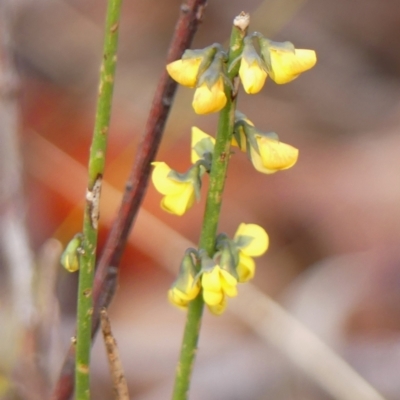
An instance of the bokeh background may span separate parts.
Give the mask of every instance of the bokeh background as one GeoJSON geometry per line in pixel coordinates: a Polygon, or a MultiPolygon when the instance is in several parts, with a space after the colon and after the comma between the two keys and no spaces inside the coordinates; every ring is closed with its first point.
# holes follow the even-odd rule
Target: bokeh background
{"type": "MultiPolygon", "coordinates": [[[[240,222],[261,224],[269,232],[271,244],[267,254],[258,260],[254,285],[269,299],[273,299],[324,342],[383,395],[334,396],[326,385],[317,383],[312,371],[325,370],[328,359],[313,357],[311,371],[305,372],[293,359],[296,346],[279,345],[258,333],[257,324],[232,311],[240,301],[240,293],[221,317],[205,315],[192,387],[192,399],[249,399],[300,400],[400,398],[400,178],[400,3],[395,0],[245,0],[210,1],[192,48],[202,48],[216,41],[226,44],[234,16],[243,11],[251,13],[251,29],[279,41],[291,40],[297,48],[316,49],[319,58],[316,67],[288,85],[276,86],[271,80],[256,97],[240,92],[239,107],[261,130],[278,132],[281,140],[300,149],[299,161],[293,169],[266,176],[255,172],[245,154],[234,153],[230,165],[219,230],[232,235],[240,222]]],[[[0,111],[0,392],[3,399],[47,399],[74,331],[76,275],[68,274],[57,264],[61,249],[81,227],[88,151],[92,134],[106,1],[93,0],[5,0],[1,2],[0,111]]],[[[169,399],[186,315],[168,304],[166,294],[187,244],[198,240],[204,204],[203,200],[182,217],[167,215],[159,208],[160,196],[150,185],[123,259],[118,291],[110,310],[112,327],[120,349],[132,400],[169,399]]],[[[113,220],[134,159],[179,10],[180,1],[126,0],[123,5],[115,96],[101,212],[100,250],[113,220]]],[[[157,158],[183,172],[189,164],[190,129],[193,125],[215,134],[216,116],[196,116],[190,106],[193,90],[179,88],[157,158]]],[[[113,397],[103,342],[99,336],[94,346],[92,364],[93,398],[101,400],[113,397]]],[[[260,323],[271,324],[287,336],[295,326],[286,329],[268,313],[260,323]]],[[[341,376],[332,373],[328,379],[346,388],[341,376]]],[[[247,306],[249,312],[259,307],[256,301],[247,306]]]]}

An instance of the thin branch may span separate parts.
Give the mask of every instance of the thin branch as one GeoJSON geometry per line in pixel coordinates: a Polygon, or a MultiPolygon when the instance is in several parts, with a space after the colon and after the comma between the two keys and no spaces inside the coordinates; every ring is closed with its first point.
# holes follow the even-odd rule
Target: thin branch
{"type": "Polygon", "coordinates": [[[75,383],[75,396],[77,400],[90,400],[90,368],[92,317],[94,301],[93,296],[94,270],[96,262],[96,253],[98,237],[98,227],[100,198],[105,165],[105,160],[109,131],[117,57],[119,25],[122,0],[108,0],[104,40],[103,55],[100,71],[100,78],[94,128],[90,150],[88,169],[88,180],[83,220],[82,238],[80,246],[81,250],[79,254],[79,277],[77,309],[77,331],[76,354],[75,383]]]}
{"type": "MultiPolygon", "coordinates": [[[[142,140],[129,178],[127,182],[121,205],[116,219],[110,233],[103,252],[99,260],[96,272],[93,291],[94,309],[92,324],[92,336],[96,335],[99,325],[99,310],[109,305],[115,292],[119,263],[131,229],[145,193],[149,179],[151,163],[154,159],[158,149],[166,122],[176,90],[177,85],[163,70],[153,101],[142,140]]],[[[189,47],[201,21],[207,0],[188,0],[181,5],[180,13],[168,53],[167,58],[167,63],[180,58],[185,49],[189,47]]],[[[58,381],[52,396],[52,400],[68,400],[72,393],[74,385],[74,366],[75,348],[70,346],[58,381]]]]}
{"type": "Polygon", "coordinates": [[[129,396],[127,384],[122,366],[116,341],[112,334],[110,321],[107,312],[106,308],[102,308],[100,312],[101,323],[101,327],[108,358],[113,385],[113,389],[115,396],[115,400],[129,400],[129,396]]]}
{"type": "MultiPolygon", "coordinates": [[[[234,119],[237,97],[228,85],[225,90],[227,100],[225,107],[220,111],[218,126],[212,160],[211,170],[209,176],[209,185],[198,249],[204,249],[211,258],[214,254],[216,237],[220,215],[223,195],[229,160],[225,155],[230,153],[230,145],[234,128],[234,119]]],[[[178,364],[176,370],[175,383],[172,396],[172,400],[184,400],[188,398],[193,368],[196,356],[204,306],[203,296],[201,294],[189,304],[178,364]]],[[[248,21],[242,26],[234,23],[230,40],[228,66],[241,54],[243,48],[243,40],[247,31],[249,16],[246,14],[242,14],[233,21],[242,20],[248,21]]],[[[238,68],[229,75],[232,85],[238,72],[238,68]]]]}

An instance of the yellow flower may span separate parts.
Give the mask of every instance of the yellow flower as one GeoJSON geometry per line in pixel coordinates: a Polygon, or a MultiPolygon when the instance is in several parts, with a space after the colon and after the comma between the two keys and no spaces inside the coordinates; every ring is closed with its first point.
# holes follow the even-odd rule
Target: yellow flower
{"type": "Polygon", "coordinates": [[[269,245],[269,238],[265,230],[257,224],[245,224],[243,223],[239,225],[234,237],[234,241],[239,251],[239,262],[236,268],[236,271],[238,275],[238,281],[242,283],[246,282],[254,277],[255,271],[255,264],[252,257],[258,257],[265,253],[269,245]]]}
{"type": "Polygon", "coordinates": [[[217,81],[209,88],[207,81],[205,81],[198,86],[195,92],[194,97],[192,104],[194,109],[197,114],[207,114],[220,111],[226,105],[227,99],[224,90],[224,85],[223,78],[219,77],[217,81]]]}
{"type": "Polygon", "coordinates": [[[235,234],[234,239],[237,247],[247,256],[256,257],[260,256],[265,253],[268,248],[269,243],[269,239],[267,234],[265,230],[260,226],[255,224],[249,224],[241,223],[238,228],[235,234]]]}
{"type": "Polygon", "coordinates": [[[180,84],[184,86],[192,88],[196,86],[198,73],[199,73],[199,68],[202,62],[202,57],[197,58],[193,58],[183,59],[177,60],[167,65],[166,68],[171,78],[180,84]]]}
{"type": "Polygon", "coordinates": [[[271,69],[269,72],[270,77],[278,84],[284,84],[296,79],[301,73],[310,69],[315,65],[317,60],[315,51],[306,49],[295,49],[294,52],[271,47],[269,49],[270,53],[271,69]]]}
{"type": "Polygon", "coordinates": [[[161,208],[168,212],[179,216],[183,215],[186,211],[192,207],[195,199],[195,189],[192,180],[188,179],[187,181],[180,181],[171,177],[171,173],[174,172],[165,162],[154,162],[151,164],[155,166],[152,175],[152,181],[157,191],[164,195],[164,196],[161,202],[161,208]]]}
{"type": "Polygon", "coordinates": [[[294,147],[279,141],[275,133],[263,134],[254,128],[254,124],[241,113],[237,113],[235,122],[234,135],[231,142],[232,146],[238,146],[242,151],[247,152],[247,144],[249,141],[250,147],[250,157],[254,167],[260,172],[268,174],[274,173],[280,170],[291,168],[297,161],[299,151],[294,147]],[[257,151],[255,147],[258,147],[258,153],[257,151]]]}
{"type": "Polygon", "coordinates": [[[196,127],[192,127],[191,148],[191,161],[193,164],[202,158],[206,152],[212,153],[215,143],[215,139],[211,136],[196,127]]]}
{"type": "Polygon", "coordinates": [[[298,149],[274,139],[263,136],[256,135],[256,138],[260,154],[252,147],[250,147],[250,154],[251,160],[256,170],[266,174],[271,174],[280,170],[284,170],[292,167],[297,162],[299,150],[298,149]]]}
{"type": "Polygon", "coordinates": [[[227,272],[216,265],[211,270],[202,272],[201,284],[203,289],[203,298],[205,303],[210,306],[221,306],[224,300],[225,295],[231,297],[235,297],[237,294],[237,279],[227,272]]]}
{"type": "Polygon", "coordinates": [[[260,67],[259,63],[256,58],[250,62],[246,58],[242,58],[241,63],[239,70],[239,74],[244,90],[249,94],[256,94],[261,90],[264,85],[265,81],[267,77],[267,73],[260,67]]]}

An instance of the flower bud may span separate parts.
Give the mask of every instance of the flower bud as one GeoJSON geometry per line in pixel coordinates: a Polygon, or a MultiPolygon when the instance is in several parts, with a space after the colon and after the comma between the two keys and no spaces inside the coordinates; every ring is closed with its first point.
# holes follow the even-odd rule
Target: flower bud
{"type": "Polygon", "coordinates": [[[180,267],[177,279],[171,287],[168,293],[169,302],[180,308],[187,308],[188,303],[196,297],[200,291],[200,282],[197,273],[195,264],[192,255],[196,251],[193,249],[188,249],[183,258],[180,267]]]}
{"type": "Polygon", "coordinates": [[[66,270],[70,272],[76,272],[79,268],[79,250],[81,246],[83,237],[83,233],[77,233],[71,240],[66,247],[64,251],[61,256],[60,263],[66,270]]]}

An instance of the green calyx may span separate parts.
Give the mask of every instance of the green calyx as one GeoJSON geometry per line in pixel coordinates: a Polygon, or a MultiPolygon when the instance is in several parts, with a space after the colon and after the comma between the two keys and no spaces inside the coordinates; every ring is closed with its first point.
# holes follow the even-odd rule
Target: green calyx
{"type": "Polygon", "coordinates": [[[213,152],[214,148],[214,142],[210,139],[212,138],[207,137],[202,139],[195,144],[192,148],[200,158],[201,159],[196,162],[204,166],[207,172],[209,172],[211,167],[212,157],[213,152]]]}

